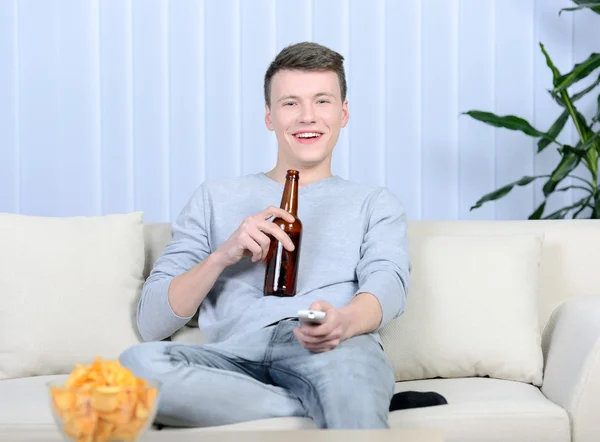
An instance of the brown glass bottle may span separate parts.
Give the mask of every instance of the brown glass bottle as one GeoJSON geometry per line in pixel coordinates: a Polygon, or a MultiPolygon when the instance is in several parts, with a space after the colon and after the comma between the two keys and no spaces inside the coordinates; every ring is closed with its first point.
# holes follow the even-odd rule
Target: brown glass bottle
{"type": "Polygon", "coordinates": [[[302,222],[297,218],[298,200],[299,172],[294,170],[288,170],[283,194],[280,207],[294,216],[294,222],[290,223],[280,218],[274,218],[272,222],[283,230],[291,239],[295,247],[293,251],[288,251],[280,242],[270,235],[271,242],[266,260],[266,267],[264,287],[264,294],[268,296],[295,296],[302,235],[302,222]]]}

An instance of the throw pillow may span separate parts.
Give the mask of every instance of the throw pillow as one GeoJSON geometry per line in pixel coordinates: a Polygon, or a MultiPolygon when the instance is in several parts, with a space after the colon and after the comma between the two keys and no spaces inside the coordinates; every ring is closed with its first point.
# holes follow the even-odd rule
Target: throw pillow
{"type": "Polygon", "coordinates": [[[143,283],[144,245],[142,212],[102,216],[59,218],[27,216],[14,214],[0,214],[0,379],[69,373],[76,363],[90,364],[96,356],[115,360],[125,348],[141,341],[135,328],[135,311],[143,283]]]}
{"type": "Polygon", "coordinates": [[[405,312],[386,326],[381,332],[382,340],[394,368],[397,381],[424,379],[437,377],[448,378],[484,376],[542,385],[543,360],[539,327],[538,283],[543,236],[530,234],[512,235],[439,235],[410,238],[412,271],[405,312]]]}

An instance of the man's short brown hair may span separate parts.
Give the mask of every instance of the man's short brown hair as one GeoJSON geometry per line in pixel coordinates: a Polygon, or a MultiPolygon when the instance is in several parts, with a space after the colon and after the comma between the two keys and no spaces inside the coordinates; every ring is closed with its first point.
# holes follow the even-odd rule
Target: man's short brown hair
{"type": "Polygon", "coordinates": [[[281,51],[271,63],[266,72],[264,80],[264,92],[266,105],[270,107],[270,97],[272,77],[279,71],[284,69],[310,71],[332,71],[337,74],[340,86],[342,102],[346,99],[347,87],[343,63],[344,57],[339,53],[319,44],[311,42],[303,42],[288,46],[281,51]]]}

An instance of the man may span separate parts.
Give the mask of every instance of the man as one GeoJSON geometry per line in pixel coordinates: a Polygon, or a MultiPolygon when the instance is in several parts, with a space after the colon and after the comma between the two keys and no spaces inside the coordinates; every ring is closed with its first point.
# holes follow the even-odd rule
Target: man
{"type": "Polygon", "coordinates": [[[348,181],[331,174],[331,157],[341,129],[347,125],[349,115],[342,55],[315,43],[300,43],[281,50],[265,74],[266,127],[275,133],[278,144],[278,160],[272,170],[233,179],[207,182],[200,186],[172,225],[172,239],[156,263],[144,287],[136,321],[144,342],[125,351],[120,361],[137,375],[162,382],[162,394],[156,421],[169,426],[213,426],[275,417],[309,416],[319,428],[388,428],[388,410],[394,387],[394,373],[381,345],[377,331],[403,312],[409,277],[409,257],[406,240],[406,218],[402,204],[386,188],[373,188],[348,181]],[[293,220],[292,216],[278,208],[287,169],[300,170],[298,216],[303,224],[303,238],[296,297],[286,298],[263,295],[265,260],[269,244],[270,233],[291,250],[291,239],[268,220],[275,215],[293,220]],[[199,345],[160,341],[184,326],[195,315],[209,343],[199,345]],[[326,312],[326,321],[319,325],[300,325],[296,312],[309,308],[326,312]]]}

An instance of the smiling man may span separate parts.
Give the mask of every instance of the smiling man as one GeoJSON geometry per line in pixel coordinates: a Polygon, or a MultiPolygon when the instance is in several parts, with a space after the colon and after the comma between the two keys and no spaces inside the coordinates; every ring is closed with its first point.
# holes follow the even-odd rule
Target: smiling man
{"type": "Polygon", "coordinates": [[[137,324],[144,342],[125,351],[120,362],[142,377],[159,380],[163,385],[156,422],[173,426],[214,426],[275,417],[310,416],[319,428],[388,428],[388,412],[394,388],[394,373],[381,345],[379,330],[404,311],[410,266],[406,237],[406,214],[400,201],[384,187],[369,187],[332,175],[331,160],[341,129],[347,125],[349,115],[342,55],[316,43],[301,43],[284,48],[269,66],[264,81],[266,127],[277,137],[278,155],[274,169],[236,178],[202,183],[172,225],[172,238],[147,279],[138,307],[137,324]],[[270,233],[291,250],[293,246],[288,236],[269,221],[274,215],[294,220],[278,207],[288,169],[300,171],[299,215],[304,227],[296,297],[286,298],[267,296],[262,293],[270,233]],[[208,341],[202,345],[163,341],[189,322],[195,316],[208,341]],[[325,322],[319,325],[300,325],[296,312],[310,308],[326,312],[325,322]]]}

